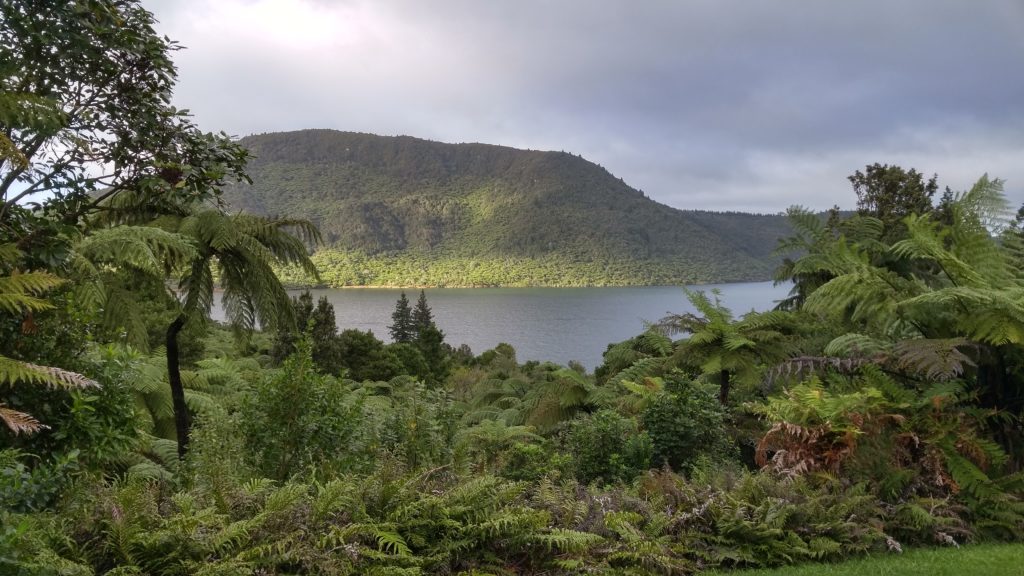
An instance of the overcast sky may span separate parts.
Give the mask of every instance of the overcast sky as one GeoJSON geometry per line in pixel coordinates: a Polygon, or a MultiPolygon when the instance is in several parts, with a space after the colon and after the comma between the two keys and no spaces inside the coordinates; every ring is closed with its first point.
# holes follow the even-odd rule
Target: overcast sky
{"type": "Polygon", "coordinates": [[[236,135],[307,128],[329,128],[389,135],[402,134],[446,142],[479,142],[582,154],[656,200],[680,208],[778,212],[793,204],[822,209],[835,204],[851,208],[856,200],[845,177],[870,162],[894,163],[939,175],[940,183],[961,191],[984,173],[1005,179],[1007,192],[1015,207],[1024,201],[1024,0],[819,1],[459,0],[153,0],[142,2],[159,18],[158,30],[188,48],[174,55],[180,74],[175,103],[193,111],[202,128],[236,135]]]}

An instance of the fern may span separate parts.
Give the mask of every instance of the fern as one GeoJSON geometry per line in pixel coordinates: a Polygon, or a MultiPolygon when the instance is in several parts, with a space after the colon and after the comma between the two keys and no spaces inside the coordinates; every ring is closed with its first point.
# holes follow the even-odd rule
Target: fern
{"type": "MultiPolygon", "coordinates": [[[[62,284],[64,281],[48,273],[20,273],[16,270],[0,278],[0,311],[18,315],[50,309],[53,305],[37,296],[62,284]]],[[[18,383],[31,384],[40,384],[69,389],[76,389],[99,386],[96,382],[80,374],[54,367],[43,366],[11,359],[0,355],[0,385],[12,386],[18,383]]],[[[30,414],[8,407],[0,400],[0,420],[15,434],[29,434],[46,427],[30,414]]],[[[8,244],[0,245],[0,266],[13,261],[21,256],[20,251],[8,244]]]]}

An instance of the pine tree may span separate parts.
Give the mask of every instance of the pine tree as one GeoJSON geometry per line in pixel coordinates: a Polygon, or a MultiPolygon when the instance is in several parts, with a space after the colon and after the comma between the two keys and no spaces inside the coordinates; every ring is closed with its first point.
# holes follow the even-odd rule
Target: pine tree
{"type": "Polygon", "coordinates": [[[313,360],[317,368],[326,374],[339,375],[344,368],[339,346],[335,310],[333,306],[325,296],[321,296],[318,300],[316,307],[310,312],[310,335],[313,348],[312,353],[313,360]]]}
{"type": "Polygon", "coordinates": [[[295,321],[295,325],[286,325],[279,327],[271,353],[276,363],[281,364],[296,351],[296,345],[305,333],[309,340],[314,365],[321,373],[337,375],[343,367],[339,353],[335,309],[325,296],[321,296],[314,308],[312,294],[308,290],[292,299],[295,321]]]}
{"type": "Polygon", "coordinates": [[[416,341],[414,345],[421,353],[427,365],[429,373],[425,379],[427,384],[434,386],[438,385],[446,379],[450,372],[450,363],[448,349],[444,342],[444,333],[432,324],[419,330],[416,341]]]}
{"type": "Polygon", "coordinates": [[[271,356],[276,364],[281,364],[296,351],[296,345],[307,325],[313,310],[312,294],[307,290],[297,296],[292,297],[291,304],[294,311],[295,325],[283,325],[278,328],[271,352],[271,356]]]}
{"type": "Polygon", "coordinates": [[[416,331],[413,319],[413,313],[404,290],[396,303],[395,310],[392,315],[393,323],[389,328],[390,335],[395,343],[409,343],[413,341],[416,335],[416,331]]]}
{"type": "Polygon", "coordinates": [[[412,322],[414,330],[417,334],[422,332],[431,327],[436,327],[433,320],[431,311],[427,303],[425,293],[422,289],[415,308],[412,312],[412,322]]]}

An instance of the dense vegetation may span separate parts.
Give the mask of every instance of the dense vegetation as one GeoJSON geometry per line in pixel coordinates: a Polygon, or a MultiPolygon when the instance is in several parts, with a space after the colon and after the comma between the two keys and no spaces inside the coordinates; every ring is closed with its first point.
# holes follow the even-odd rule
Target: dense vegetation
{"type": "Polygon", "coordinates": [[[776,261],[770,253],[777,238],[790,233],[783,216],[682,211],[658,204],[593,163],[564,152],[536,152],[482,144],[445,144],[408,137],[385,137],[320,129],[245,137],[239,142],[254,155],[249,167],[254,182],[229,186],[223,195],[230,205],[257,214],[294,216],[309,219],[321,229],[327,244],[313,256],[324,283],[336,287],[359,285],[404,286],[499,286],[662,285],[768,279],[776,261]]]}
{"type": "Polygon", "coordinates": [[[403,293],[392,316],[392,345],[357,330],[337,331],[330,303],[303,295],[290,300],[273,272],[275,266],[312,267],[304,247],[318,238],[307,221],[227,213],[219,201],[225,183],[244,178],[245,150],[224,137],[202,133],[166,105],[174,78],[169,45],[151,30],[151,16],[135,3],[86,0],[54,5],[19,0],[0,4],[0,197],[0,570],[16,574],[670,574],[846,559],[868,553],[1024,539],[1024,247],[1024,211],[1011,220],[1000,182],[983,176],[971,190],[942,196],[916,172],[877,164],[853,177],[859,213],[822,219],[796,207],[788,212],[793,234],[781,240],[778,278],[795,286],[778,310],[735,317],[712,294],[686,293],[697,312],[669,316],[629,340],[609,345],[597,370],[518,360],[508,344],[477,354],[447,345],[422,292],[414,305],[403,293]],[[216,280],[222,288],[229,326],[207,320],[216,280]],[[26,189],[53,193],[36,205],[24,203],[26,189]],[[122,130],[121,108],[147,130],[122,130]],[[98,157],[114,171],[105,177],[87,169],[98,157]]]}

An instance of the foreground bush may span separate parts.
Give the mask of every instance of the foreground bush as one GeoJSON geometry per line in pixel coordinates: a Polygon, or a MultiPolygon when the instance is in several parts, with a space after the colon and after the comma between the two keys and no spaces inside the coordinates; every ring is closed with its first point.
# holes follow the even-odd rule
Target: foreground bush
{"type": "Polygon", "coordinates": [[[909,544],[931,545],[942,542],[944,520],[920,521],[929,510],[915,504],[914,513],[884,505],[863,485],[845,487],[835,481],[816,482],[741,471],[698,472],[691,481],[669,472],[646,472],[631,485],[601,489],[547,477],[534,482],[516,482],[488,475],[460,476],[443,467],[424,471],[407,471],[397,460],[384,459],[371,475],[339,477],[321,482],[276,482],[257,478],[235,481],[217,495],[204,487],[212,483],[200,473],[191,479],[192,488],[176,488],[167,482],[132,478],[116,481],[82,481],[57,515],[3,513],[2,561],[30,573],[47,566],[68,574],[99,574],[118,566],[118,574],[402,574],[475,573],[502,574],[647,573],[676,574],[714,567],[775,566],[806,560],[836,560],[871,551],[892,551],[909,544]]]}

